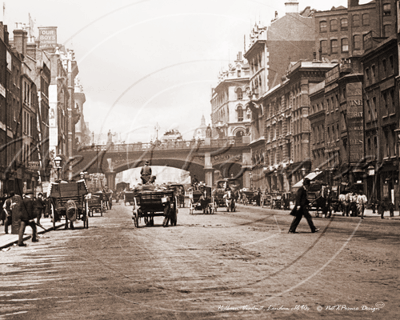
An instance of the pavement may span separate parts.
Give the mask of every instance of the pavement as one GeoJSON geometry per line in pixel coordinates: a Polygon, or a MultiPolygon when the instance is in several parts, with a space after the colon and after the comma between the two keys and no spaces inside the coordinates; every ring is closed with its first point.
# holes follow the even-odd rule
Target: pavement
{"type": "MultiPolygon", "coordinates": [[[[5,234],[3,225],[1,225],[0,228],[0,249],[5,249],[15,244],[16,245],[18,241],[18,234],[10,234],[11,230],[11,226],[9,226],[9,234],[5,234]]],[[[37,230],[39,237],[38,237],[40,240],[40,235],[53,230],[53,224],[51,220],[51,218],[41,218],[40,222],[45,229],[44,231],[41,227],[37,226],[37,230]]],[[[29,239],[30,239],[32,234],[32,228],[28,225],[25,230],[24,238],[24,242],[25,242],[29,245],[29,244],[30,243],[25,241],[29,239]]],[[[60,228],[66,224],[62,221],[60,222],[56,222],[56,228],[60,228]]]]}

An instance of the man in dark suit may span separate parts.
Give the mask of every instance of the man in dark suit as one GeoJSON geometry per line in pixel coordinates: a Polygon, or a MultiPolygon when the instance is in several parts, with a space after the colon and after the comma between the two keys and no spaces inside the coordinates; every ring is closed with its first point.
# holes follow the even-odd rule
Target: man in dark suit
{"type": "MultiPolygon", "coordinates": [[[[16,209],[16,218],[19,222],[19,229],[18,246],[27,246],[23,241],[24,232],[27,225],[32,228],[32,242],[38,242],[36,225],[35,218],[40,219],[37,212],[35,212],[34,207],[34,202],[32,198],[31,198],[29,194],[26,198],[22,199],[15,199],[15,204],[13,210],[13,216],[16,209]]],[[[13,198],[13,199],[17,196],[14,196],[13,198]]]]}
{"type": "Polygon", "coordinates": [[[146,160],[144,168],[143,166],[140,173],[141,175],[142,183],[145,184],[150,180],[152,173],[151,167],[149,165],[149,161],[147,161],[146,160]]]}
{"type": "Polygon", "coordinates": [[[311,216],[308,210],[309,201],[307,198],[307,191],[310,185],[310,181],[308,178],[304,178],[303,182],[303,186],[298,189],[296,197],[296,204],[295,202],[296,210],[296,215],[293,220],[288,233],[296,233],[296,229],[303,216],[305,217],[308,223],[312,233],[318,232],[320,230],[314,226],[311,216]]]}

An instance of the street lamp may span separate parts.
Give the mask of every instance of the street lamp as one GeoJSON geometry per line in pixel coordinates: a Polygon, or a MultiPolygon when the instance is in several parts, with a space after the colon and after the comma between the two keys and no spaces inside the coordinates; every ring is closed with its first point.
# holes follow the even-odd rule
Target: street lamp
{"type": "Polygon", "coordinates": [[[55,167],[57,170],[57,180],[60,180],[60,173],[62,158],[60,156],[56,156],[54,159],[55,167]]]}

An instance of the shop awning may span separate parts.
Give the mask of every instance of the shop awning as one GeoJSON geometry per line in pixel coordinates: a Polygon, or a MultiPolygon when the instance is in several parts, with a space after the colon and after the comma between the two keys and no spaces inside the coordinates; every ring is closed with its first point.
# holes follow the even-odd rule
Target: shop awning
{"type": "MultiPolygon", "coordinates": [[[[324,172],[322,171],[315,171],[310,173],[304,178],[307,178],[312,181],[313,180],[321,174],[324,172]]],[[[291,187],[293,188],[300,188],[303,184],[303,179],[302,179],[296,183],[296,184],[291,187]]]]}

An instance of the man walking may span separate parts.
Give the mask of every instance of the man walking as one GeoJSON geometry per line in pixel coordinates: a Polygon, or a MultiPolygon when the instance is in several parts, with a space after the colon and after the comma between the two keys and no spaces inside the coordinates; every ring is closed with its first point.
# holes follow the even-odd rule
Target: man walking
{"type": "Polygon", "coordinates": [[[25,246],[27,245],[23,242],[23,238],[25,231],[26,226],[29,225],[32,229],[32,242],[38,242],[37,235],[36,222],[35,224],[34,218],[38,218],[35,212],[34,207],[33,200],[28,196],[22,200],[20,196],[16,195],[13,198],[13,216],[15,209],[16,218],[19,223],[19,231],[18,246],[25,246]]]}
{"type": "Polygon", "coordinates": [[[308,223],[312,233],[318,232],[320,230],[314,226],[311,216],[308,210],[309,201],[307,198],[307,191],[310,185],[310,180],[304,177],[303,186],[298,189],[296,197],[296,204],[295,202],[296,210],[296,215],[293,220],[288,233],[296,233],[296,229],[303,216],[305,217],[308,223]]]}

